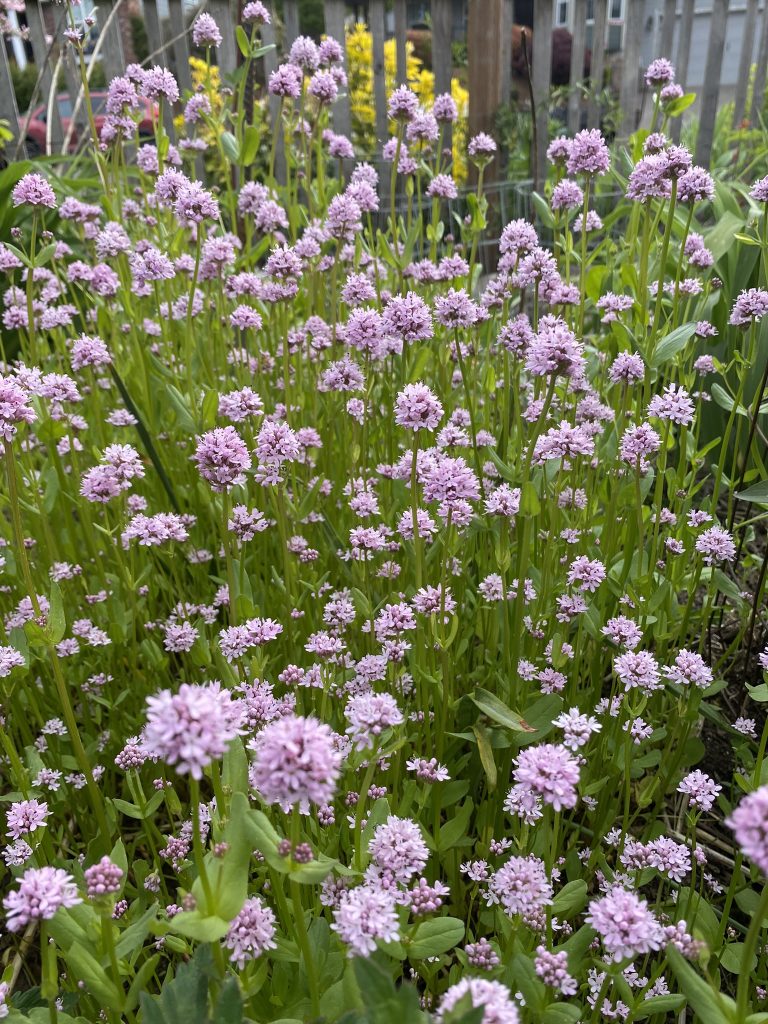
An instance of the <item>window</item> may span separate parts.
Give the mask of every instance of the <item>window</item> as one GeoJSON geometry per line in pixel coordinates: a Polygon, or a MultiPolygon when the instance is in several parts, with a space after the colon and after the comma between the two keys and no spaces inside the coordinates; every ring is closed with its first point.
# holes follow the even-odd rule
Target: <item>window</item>
{"type": "Polygon", "coordinates": [[[69,96],[59,96],[58,99],[59,112],[62,120],[71,118],[72,114],[72,104],[69,96]]]}
{"type": "Polygon", "coordinates": [[[556,17],[555,21],[557,26],[568,26],[568,6],[569,8],[568,0],[558,0],[556,8],[556,17]]]}
{"type": "Polygon", "coordinates": [[[610,4],[609,15],[610,20],[623,20],[623,0],[611,0],[610,4]]]}

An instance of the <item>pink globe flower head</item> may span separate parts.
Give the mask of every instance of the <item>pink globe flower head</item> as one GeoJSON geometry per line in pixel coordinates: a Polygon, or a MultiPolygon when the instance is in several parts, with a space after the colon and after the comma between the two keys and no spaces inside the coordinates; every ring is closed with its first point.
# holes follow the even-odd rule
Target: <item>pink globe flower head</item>
{"type": "Polygon", "coordinates": [[[7,912],[7,927],[9,931],[19,931],[33,921],[52,919],[60,908],[74,906],[82,902],[82,898],[78,895],[77,887],[72,876],[62,869],[45,866],[41,868],[29,868],[20,879],[18,888],[4,897],[3,904],[7,912]]]}
{"type": "Polygon", "coordinates": [[[363,693],[351,697],[346,706],[344,713],[349,725],[346,730],[358,751],[370,748],[376,743],[379,736],[388,729],[403,723],[403,716],[392,694],[363,693]]]}
{"type": "Polygon", "coordinates": [[[515,762],[516,766],[513,773],[515,781],[530,788],[533,792],[540,795],[545,804],[550,805],[557,811],[574,807],[577,801],[577,787],[580,777],[579,763],[565,746],[560,744],[540,744],[522,749],[515,762]]]}
{"type": "Polygon", "coordinates": [[[348,957],[367,957],[375,952],[377,941],[392,942],[399,940],[400,934],[395,891],[372,885],[363,885],[342,893],[340,900],[333,912],[334,921],[331,928],[348,947],[348,957]]]}
{"type": "Polygon", "coordinates": [[[0,375],[0,437],[7,442],[12,441],[20,423],[33,423],[37,417],[34,409],[29,403],[29,393],[12,377],[4,377],[0,375]]]}
{"type": "Polygon", "coordinates": [[[216,22],[212,16],[206,12],[202,12],[197,18],[193,26],[192,33],[193,44],[198,47],[217,47],[221,45],[223,38],[218,26],[216,22]]]}
{"type": "Polygon", "coordinates": [[[271,24],[271,17],[269,11],[260,0],[249,0],[242,9],[242,19],[244,23],[261,24],[271,24]]]}
{"type": "Polygon", "coordinates": [[[563,167],[565,166],[570,155],[572,140],[564,136],[559,136],[550,143],[547,149],[547,158],[552,165],[563,167]]]}
{"type": "Polygon", "coordinates": [[[471,1008],[482,1008],[481,1024],[519,1024],[520,1018],[508,988],[500,982],[481,978],[464,978],[446,990],[436,1014],[436,1020],[441,1024],[452,1010],[468,996],[471,1008]]]}
{"type": "Polygon", "coordinates": [[[449,92],[436,96],[433,104],[432,111],[434,118],[440,123],[450,123],[455,122],[458,118],[458,107],[449,92]]]}
{"type": "Polygon", "coordinates": [[[99,862],[85,869],[84,874],[87,893],[90,899],[111,895],[121,890],[124,871],[105,854],[99,862]]]}
{"type": "Polygon", "coordinates": [[[177,772],[187,774],[198,780],[202,778],[204,768],[224,755],[231,741],[243,731],[244,706],[217,682],[197,685],[182,684],[176,694],[169,690],[164,690],[147,698],[147,719],[142,738],[142,744],[147,753],[176,768],[177,772]]]}
{"type": "Polygon", "coordinates": [[[36,207],[56,208],[56,199],[54,191],[46,179],[38,173],[28,173],[21,178],[14,187],[12,193],[12,201],[14,207],[25,205],[36,207]]]}
{"type": "Polygon", "coordinates": [[[665,58],[657,58],[650,63],[645,73],[645,83],[652,87],[657,87],[667,85],[673,82],[675,77],[675,69],[671,62],[665,58]]]}
{"type": "Polygon", "coordinates": [[[419,101],[415,93],[407,85],[401,85],[393,91],[388,102],[388,115],[390,119],[405,123],[410,122],[415,117],[419,110],[419,101]]]}
{"type": "Polygon", "coordinates": [[[289,715],[269,723],[255,738],[251,744],[254,754],[250,775],[251,784],[267,804],[278,804],[287,811],[297,804],[305,812],[311,803],[322,806],[331,802],[334,796],[343,758],[336,736],[328,726],[312,717],[289,715]]]}
{"type": "Polygon", "coordinates": [[[751,288],[742,291],[735,300],[729,320],[730,325],[746,327],[755,322],[759,322],[768,312],[768,291],[756,288],[751,288]]]}
{"type": "Polygon", "coordinates": [[[243,482],[245,472],[251,468],[251,458],[246,445],[233,426],[216,428],[199,437],[194,459],[202,477],[210,483],[214,491],[224,491],[243,482]]]}
{"type": "Polygon", "coordinates": [[[683,778],[678,786],[677,791],[688,796],[689,804],[697,810],[708,811],[713,807],[718,794],[722,788],[708,775],[698,769],[691,772],[683,778]]]}
{"type": "Polygon", "coordinates": [[[257,895],[247,899],[241,910],[233,920],[223,941],[225,946],[230,952],[230,959],[241,971],[247,962],[256,959],[268,950],[276,948],[275,935],[276,931],[275,926],[276,920],[273,911],[257,895]]]}
{"type": "Polygon", "coordinates": [[[726,820],[726,824],[730,827],[742,852],[764,875],[768,875],[768,785],[764,785],[743,798],[739,804],[726,820]]]}
{"type": "Polygon", "coordinates": [[[570,175],[581,174],[590,177],[603,175],[608,172],[610,165],[610,154],[602,134],[599,129],[586,129],[577,133],[573,139],[566,166],[570,175]]]}
{"type": "Polygon", "coordinates": [[[377,869],[384,877],[402,883],[407,883],[413,875],[422,872],[428,861],[429,851],[418,824],[410,819],[389,815],[386,822],[376,827],[369,845],[369,852],[377,869]]]}
{"type": "Polygon", "coordinates": [[[467,149],[468,155],[474,164],[479,168],[483,167],[491,161],[497,151],[497,147],[496,143],[492,137],[486,133],[481,132],[470,139],[467,149]]]}
{"type": "Polygon", "coordinates": [[[595,930],[602,940],[606,951],[615,962],[645,954],[660,948],[664,939],[663,929],[646,901],[632,892],[616,887],[604,897],[592,900],[586,920],[595,930]]]}
{"type": "Polygon", "coordinates": [[[434,431],[437,427],[443,415],[443,408],[437,396],[424,384],[420,382],[415,382],[407,385],[398,395],[395,404],[395,420],[398,425],[413,431],[425,430],[434,431]]]}

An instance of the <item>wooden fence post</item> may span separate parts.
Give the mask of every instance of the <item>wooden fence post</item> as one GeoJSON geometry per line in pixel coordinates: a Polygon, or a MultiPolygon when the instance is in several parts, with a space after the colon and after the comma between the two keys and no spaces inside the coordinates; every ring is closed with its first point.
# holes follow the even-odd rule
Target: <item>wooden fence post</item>
{"type": "MultiPolygon", "coordinates": [[[[337,40],[343,48],[344,54],[344,68],[348,73],[348,64],[346,52],[345,5],[344,0],[325,0],[325,24],[326,34],[337,40]]],[[[339,96],[333,107],[333,123],[337,132],[346,136],[351,139],[351,114],[348,90],[344,90],[339,96]]]]}
{"type": "Polygon", "coordinates": [[[385,37],[385,13],[384,0],[370,0],[369,8],[370,28],[372,39],[372,55],[376,137],[378,150],[386,142],[388,135],[388,122],[385,71],[384,45],[385,37]]]}
{"type": "Polygon", "coordinates": [[[548,119],[551,73],[552,47],[552,33],[554,18],[554,0],[536,0],[534,8],[532,84],[536,119],[536,151],[533,172],[534,189],[538,191],[546,177],[546,153],[548,146],[548,119]]]}
{"type": "Polygon", "coordinates": [[[569,92],[568,103],[568,132],[572,136],[578,132],[581,126],[581,117],[582,101],[581,88],[584,78],[586,39],[586,19],[587,5],[586,0],[575,0],[574,9],[574,26],[572,36],[569,92]]]}
{"type": "Polygon", "coordinates": [[[601,106],[597,95],[602,92],[605,67],[606,33],[607,20],[608,0],[594,0],[594,17],[591,52],[590,83],[590,98],[588,106],[588,128],[592,129],[600,127],[601,121],[601,106]]]}
{"type": "MultiPolygon", "coordinates": [[[[694,16],[695,0],[683,0],[683,4],[678,35],[677,48],[675,58],[676,77],[679,84],[685,89],[688,78],[688,70],[690,54],[690,47],[694,16]]],[[[674,119],[671,130],[671,138],[677,145],[680,140],[683,116],[674,119]]]]}
{"type": "Polygon", "coordinates": [[[500,84],[500,102],[504,105],[509,104],[511,98],[512,80],[512,72],[511,51],[514,21],[514,0],[502,0],[501,19],[501,26],[499,38],[500,84]]]}
{"type": "Polygon", "coordinates": [[[620,99],[621,135],[626,138],[636,130],[638,121],[640,68],[640,52],[643,12],[643,4],[635,1],[628,4],[623,37],[623,55],[620,99]]]}
{"type": "Polygon", "coordinates": [[[713,0],[713,7],[710,19],[710,31],[702,92],[698,134],[695,157],[696,164],[709,167],[719,95],[720,79],[727,21],[729,0],[713,0]]]}
{"type": "MultiPolygon", "coordinates": [[[[163,36],[156,0],[142,0],[142,10],[147,38],[148,52],[150,63],[152,62],[152,56],[163,48],[163,36]]],[[[153,59],[165,67],[167,61],[166,56],[163,52],[153,59]]]]}
{"type": "Polygon", "coordinates": [[[106,80],[108,84],[112,78],[122,75],[126,64],[123,51],[119,20],[117,9],[122,0],[104,0],[99,9],[99,24],[104,37],[100,52],[100,59],[106,80]],[[105,29],[104,27],[111,16],[111,20],[105,29]]]}
{"type": "MultiPolygon", "coordinates": [[[[268,101],[272,130],[277,133],[277,142],[275,154],[275,177],[278,183],[285,184],[286,180],[286,169],[282,127],[279,117],[281,104],[279,98],[270,93],[268,101]]],[[[278,66],[277,51],[274,45],[276,41],[276,35],[273,15],[272,23],[263,25],[261,31],[262,42],[266,46],[274,46],[264,54],[263,62],[265,82],[268,87],[270,75],[278,66]]]]}
{"type": "Polygon", "coordinates": [[[232,74],[236,70],[238,50],[235,35],[235,28],[236,22],[233,16],[232,0],[208,0],[207,9],[216,22],[222,37],[222,42],[216,49],[216,59],[223,85],[227,76],[232,74]]]}
{"type": "Polygon", "coordinates": [[[752,125],[759,124],[759,119],[762,108],[766,82],[766,73],[768,65],[768,2],[764,7],[762,18],[758,54],[756,65],[756,71],[753,86],[753,96],[750,120],[752,125]]]}
{"type": "MultiPolygon", "coordinates": [[[[394,10],[394,25],[396,48],[396,81],[398,86],[407,84],[407,9],[406,0],[394,0],[393,4],[394,10]]],[[[434,46],[433,48],[432,64],[434,72],[435,67],[434,60],[434,46]]],[[[433,45],[434,43],[434,28],[433,30],[433,45]]]]}
{"type": "Polygon", "coordinates": [[[287,53],[291,45],[300,34],[299,13],[299,9],[297,0],[284,0],[283,7],[285,35],[284,48],[287,53]]]}
{"type": "Polygon", "coordinates": [[[18,112],[11,74],[6,45],[4,38],[0,38],[0,118],[5,119],[9,125],[9,129],[13,134],[14,141],[8,143],[7,152],[9,157],[15,150],[19,158],[25,159],[27,154],[24,140],[20,138],[20,133],[18,121],[18,112]]]}
{"type": "Polygon", "coordinates": [[[746,100],[755,42],[755,33],[757,21],[758,0],[747,0],[738,67],[738,75],[734,103],[734,110],[733,123],[734,129],[740,125],[745,115],[746,100]]]}
{"type": "MultiPolygon", "coordinates": [[[[147,63],[153,64],[157,63],[164,67],[173,62],[170,58],[165,47],[163,28],[159,15],[156,0],[142,0],[142,10],[145,23],[149,53],[147,63]]],[[[163,122],[165,131],[171,141],[175,140],[176,136],[173,121],[173,110],[170,104],[163,102],[163,122]]]]}
{"type": "Polygon", "coordinates": [[[661,30],[659,36],[659,40],[657,51],[653,56],[664,57],[671,60],[673,55],[676,14],[676,0],[664,0],[663,4],[662,13],[661,30]]]}
{"type": "MultiPolygon", "coordinates": [[[[47,101],[50,93],[58,91],[53,75],[54,60],[53,55],[54,47],[49,46],[46,40],[46,31],[41,0],[27,0],[26,11],[29,38],[32,46],[35,64],[40,80],[40,87],[38,101],[47,101]]],[[[58,102],[54,101],[50,107],[50,153],[60,152],[63,141],[63,132],[58,102]]]]}
{"type": "MultiPolygon", "coordinates": [[[[451,40],[451,5],[449,0],[432,0],[432,64],[434,75],[434,92],[436,96],[451,92],[452,63],[451,40]]],[[[451,124],[446,124],[443,139],[443,146],[448,149],[452,148],[452,128],[451,124]]]]}
{"type": "Polygon", "coordinates": [[[183,0],[168,0],[170,33],[173,41],[172,50],[177,80],[182,91],[192,91],[193,86],[189,61],[190,51],[183,5],[183,0]]]}

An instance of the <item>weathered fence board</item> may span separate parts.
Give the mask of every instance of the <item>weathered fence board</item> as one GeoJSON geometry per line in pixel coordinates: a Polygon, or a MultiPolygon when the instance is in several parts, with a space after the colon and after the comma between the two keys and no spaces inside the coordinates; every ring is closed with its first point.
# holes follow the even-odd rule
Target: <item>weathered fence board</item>
{"type": "MultiPolygon", "coordinates": [[[[280,99],[270,93],[268,102],[270,115],[270,123],[277,134],[275,156],[275,177],[279,183],[286,183],[286,169],[282,127],[279,121],[280,99]]],[[[271,7],[272,22],[261,27],[261,36],[264,46],[273,47],[264,54],[263,61],[265,82],[268,86],[270,74],[277,68],[278,60],[276,45],[276,34],[274,20],[274,6],[271,7]]]]}
{"type": "MultiPolygon", "coordinates": [[[[396,51],[396,80],[398,85],[407,84],[407,7],[406,0],[394,0],[393,4],[394,12],[394,24],[396,51]]],[[[433,69],[434,67],[434,55],[433,57],[433,69]]]]}
{"type": "Polygon", "coordinates": [[[385,29],[385,11],[384,0],[370,0],[369,9],[370,27],[372,38],[373,81],[374,91],[376,136],[379,148],[386,141],[388,132],[387,106],[384,53],[385,29]]]}
{"type": "Polygon", "coordinates": [[[171,37],[173,41],[172,48],[176,76],[182,91],[192,91],[192,81],[189,63],[189,42],[186,30],[184,11],[182,0],[168,0],[169,10],[169,21],[171,37]]]}
{"type": "MultiPolygon", "coordinates": [[[[681,15],[677,39],[677,47],[674,59],[677,82],[685,89],[688,78],[688,70],[690,59],[690,51],[695,5],[695,0],[683,0],[681,15]]],[[[674,142],[679,143],[681,135],[682,125],[684,117],[682,116],[674,119],[671,130],[671,135],[674,142]]]]}
{"type": "MultiPolygon", "coordinates": [[[[324,10],[326,34],[337,40],[344,49],[344,68],[348,73],[348,64],[346,56],[346,37],[345,22],[346,6],[343,0],[325,0],[324,10]]],[[[348,137],[351,137],[351,119],[349,97],[348,91],[343,89],[333,107],[333,120],[336,131],[348,137]]]]}
{"type": "Polygon", "coordinates": [[[662,13],[662,17],[657,48],[656,55],[660,57],[664,57],[671,60],[673,55],[677,0],[663,0],[662,13]]]}
{"type": "Polygon", "coordinates": [[[709,167],[719,95],[720,81],[726,31],[729,0],[713,0],[713,7],[710,19],[710,31],[701,100],[701,108],[695,158],[697,164],[709,167]]]}
{"type": "MultiPolygon", "coordinates": [[[[449,0],[432,0],[432,60],[435,79],[434,87],[435,95],[451,92],[452,61],[451,46],[451,24],[452,12],[449,0]]],[[[443,143],[445,147],[450,148],[452,144],[452,133],[450,123],[444,133],[443,143]]]]}
{"type": "Polygon", "coordinates": [[[744,119],[749,79],[755,45],[755,33],[757,24],[758,0],[747,0],[738,66],[738,75],[734,103],[733,126],[737,127],[744,119]]]}
{"type": "MultiPolygon", "coordinates": [[[[19,139],[18,112],[5,42],[4,38],[0,40],[0,117],[8,122],[10,130],[13,134],[18,146],[18,151],[21,158],[26,157],[26,151],[23,141],[19,139]]],[[[7,149],[11,153],[15,147],[12,143],[7,149]]]]}
{"type": "Polygon", "coordinates": [[[103,39],[101,39],[100,60],[107,82],[123,73],[126,64],[119,21],[118,10],[121,0],[104,0],[99,6],[98,17],[103,39]]]}
{"type": "Polygon", "coordinates": [[[217,24],[222,36],[222,42],[216,49],[216,59],[223,80],[237,69],[238,51],[235,35],[236,20],[233,14],[233,0],[208,0],[207,7],[217,24]]]}
{"type": "Polygon", "coordinates": [[[532,74],[533,100],[536,115],[535,156],[533,171],[534,186],[538,191],[546,175],[546,153],[548,145],[548,130],[552,51],[552,30],[554,10],[553,0],[536,0],[534,8],[533,41],[533,63],[532,74]]]}
{"type": "MultiPolygon", "coordinates": [[[[56,88],[53,74],[55,65],[54,52],[57,48],[57,44],[49,45],[46,40],[46,31],[41,3],[37,0],[27,0],[26,15],[30,42],[32,46],[35,65],[39,75],[39,90],[36,102],[47,102],[51,92],[56,88]]],[[[47,122],[50,141],[50,153],[60,153],[63,140],[63,132],[58,102],[49,103],[50,117],[47,122]]]]}
{"type": "Polygon", "coordinates": [[[287,53],[291,45],[300,33],[299,10],[298,0],[284,0],[283,5],[283,11],[285,35],[285,49],[287,53]]]}
{"type": "Polygon", "coordinates": [[[570,73],[570,89],[568,101],[568,131],[572,136],[581,128],[582,95],[581,90],[584,78],[586,39],[586,24],[587,4],[586,0],[575,0],[574,9],[574,26],[572,38],[570,73]]]}
{"type": "Polygon", "coordinates": [[[588,107],[588,128],[599,128],[601,121],[601,106],[598,97],[603,87],[603,81],[605,70],[606,32],[607,22],[608,0],[594,0],[594,17],[591,52],[590,89],[590,101],[588,107]]]}
{"type": "Polygon", "coordinates": [[[768,68],[768,3],[765,3],[763,11],[760,32],[759,44],[755,76],[753,86],[753,97],[750,115],[750,121],[753,126],[759,125],[766,83],[766,75],[768,68]]]}
{"type": "Polygon", "coordinates": [[[627,4],[627,14],[624,27],[623,52],[620,98],[621,126],[621,136],[626,137],[637,129],[640,103],[640,70],[643,15],[643,5],[635,1],[627,4]]]}

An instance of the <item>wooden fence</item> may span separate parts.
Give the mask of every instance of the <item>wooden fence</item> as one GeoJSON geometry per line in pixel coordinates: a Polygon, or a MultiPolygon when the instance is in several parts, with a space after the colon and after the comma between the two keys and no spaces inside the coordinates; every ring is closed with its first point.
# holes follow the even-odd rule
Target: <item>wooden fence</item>
{"type": "MultiPolygon", "coordinates": [[[[509,101],[513,0],[469,0],[468,49],[469,59],[470,133],[492,130],[496,109],[509,101]]],[[[46,151],[55,154],[68,144],[56,104],[54,85],[62,74],[71,97],[78,94],[80,85],[71,50],[64,40],[64,9],[48,0],[27,0],[28,40],[40,71],[33,105],[46,102],[46,151]]],[[[546,171],[552,28],[555,0],[536,0],[533,37],[527,36],[532,66],[531,100],[536,117],[536,144],[532,159],[535,186],[539,188],[546,171]]],[[[768,58],[768,1],[747,0],[734,114],[736,124],[748,113],[754,120],[765,89],[768,58]],[[747,88],[755,37],[759,39],[753,109],[746,112],[747,88]]],[[[189,22],[182,0],[167,0],[168,17],[160,18],[155,0],[144,0],[144,19],[150,54],[145,63],[170,66],[184,91],[191,89],[189,22]]],[[[712,0],[705,77],[699,108],[700,125],[696,161],[708,166],[720,93],[720,74],[730,0],[712,0]]],[[[638,125],[644,105],[640,44],[644,6],[643,0],[626,0],[623,58],[620,79],[621,135],[627,137],[638,125]]],[[[675,60],[681,84],[687,81],[695,0],[656,0],[661,26],[657,40],[660,53],[675,60]]],[[[385,0],[368,0],[368,15],[373,41],[373,67],[376,137],[381,145],[388,134],[384,72],[385,0]]],[[[123,0],[99,0],[98,15],[101,28],[92,61],[100,59],[108,79],[125,66],[118,14],[123,0]]],[[[436,92],[450,90],[452,65],[451,44],[451,0],[432,0],[432,55],[436,92]]],[[[235,39],[240,0],[202,0],[198,10],[207,8],[219,25],[224,40],[215,57],[225,75],[234,70],[241,58],[235,39]]],[[[24,157],[26,132],[16,107],[6,46],[0,46],[0,116],[17,136],[9,155],[24,157]]],[[[590,50],[592,83],[600,87],[605,73],[609,0],[593,0],[593,36],[590,50]]],[[[575,25],[571,49],[571,84],[584,84],[585,74],[587,0],[574,0],[575,25]]],[[[601,115],[594,88],[588,101],[581,90],[573,90],[568,102],[567,129],[571,134],[584,125],[596,127],[601,115]]],[[[283,0],[283,24],[264,27],[264,42],[279,43],[284,54],[299,33],[299,0],[283,0]]],[[[327,32],[343,43],[347,7],[344,0],[324,0],[327,32]]],[[[397,81],[405,81],[405,0],[394,0],[394,20],[397,31],[397,81]]],[[[333,110],[337,131],[350,134],[349,97],[341,96],[333,110]]],[[[266,78],[277,64],[278,53],[271,49],[263,59],[266,78]]],[[[84,130],[81,102],[75,117],[78,130],[84,130]]],[[[169,110],[167,128],[173,131],[169,110]]]]}

